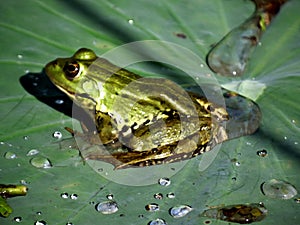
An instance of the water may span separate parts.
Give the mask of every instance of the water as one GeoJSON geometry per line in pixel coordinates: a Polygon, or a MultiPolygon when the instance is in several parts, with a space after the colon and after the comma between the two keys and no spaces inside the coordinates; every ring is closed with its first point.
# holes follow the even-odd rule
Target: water
{"type": "Polygon", "coordinates": [[[105,201],[100,203],[99,202],[96,206],[96,209],[97,211],[102,213],[103,214],[112,214],[118,211],[119,208],[118,207],[117,203],[114,201],[105,201]]]}
{"type": "Polygon", "coordinates": [[[29,136],[25,135],[24,137],[23,135],[23,138],[25,141],[29,140],[29,136]]]}
{"type": "Polygon", "coordinates": [[[17,157],[16,153],[9,151],[4,154],[4,158],[9,159],[16,159],[17,157]]]}
{"type": "Polygon", "coordinates": [[[42,168],[47,169],[52,167],[52,165],[49,159],[45,157],[35,157],[31,159],[30,162],[31,165],[37,168],[42,168]]]}
{"type": "Polygon", "coordinates": [[[271,198],[284,199],[290,199],[297,195],[297,191],[295,187],[291,184],[285,181],[274,179],[272,179],[263,183],[262,182],[261,189],[262,193],[267,196],[271,198]]]}
{"type": "Polygon", "coordinates": [[[164,199],[163,198],[163,194],[161,193],[156,193],[155,195],[154,193],[154,198],[158,200],[164,199]]]}
{"type": "Polygon", "coordinates": [[[155,212],[160,210],[160,209],[159,205],[155,203],[152,203],[147,205],[146,204],[145,209],[150,212],[155,212]]]}
{"type": "Polygon", "coordinates": [[[113,194],[109,194],[105,197],[109,200],[112,200],[114,198],[113,194]]]}
{"type": "Polygon", "coordinates": [[[63,104],[64,102],[65,101],[61,99],[57,99],[56,101],[55,99],[55,103],[59,105],[63,104]]]}
{"type": "Polygon", "coordinates": [[[53,137],[59,139],[63,138],[62,137],[62,133],[60,131],[56,131],[53,133],[53,137]]]}
{"type": "Polygon", "coordinates": [[[169,178],[160,178],[158,182],[160,185],[164,186],[168,186],[172,183],[171,182],[169,178]]]}
{"type": "Polygon", "coordinates": [[[37,221],[33,224],[36,225],[47,225],[47,223],[43,220],[39,221],[37,221]]]}
{"type": "Polygon", "coordinates": [[[167,222],[166,224],[165,220],[158,218],[154,220],[153,220],[148,223],[148,225],[167,225],[167,222]]]}
{"type": "Polygon", "coordinates": [[[75,200],[79,199],[78,198],[78,195],[73,193],[73,194],[70,195],[70,199],[75,200]]]}
{"type": "Polygon", "coordinates": [[[257,150],[257,155],[261,157],[266,157],[268,155],[267,150],[263,149],[258,151],[257,150]]]}
{"type": "Polygon", "coordinates": [[[65,192],[63,194],[62,192],[60,196],[62,197],[60,198],[67,199],[69,196],[69,194],[65,192]]]}
{"type": "Polygon", "coordinates": [[[26,156],[30,156],[37,155],[39,152],[40,151],[36,149],[32,149],[28,151],[26,155],[26,156]]]}
{"type": "Polygon", "coordinates": [[[22,217],[18,216],[19,217],[14,217],[14,221],[19,222],[17,223],[22,222],[22,217]]]}
{"type": "Polygon", "coordinates": [[[175,198],[175,193],[171,192],[167,194],[167,197],[171,199],[175,198]]]}
{"type": "Polygon", "coordinates": [[[169,210],[170,215],[175,218],[185,217],[183,216],[185,216],[193,210],[194,209],[190,206],[186,205],[181,205],[173,207],[169,210]]]}
{"type": "Polygon", "coordinates": [[[134,24],[134,20],[133,19],[129,19],[128,22],[131,26],[132,25],[134,24]]]}

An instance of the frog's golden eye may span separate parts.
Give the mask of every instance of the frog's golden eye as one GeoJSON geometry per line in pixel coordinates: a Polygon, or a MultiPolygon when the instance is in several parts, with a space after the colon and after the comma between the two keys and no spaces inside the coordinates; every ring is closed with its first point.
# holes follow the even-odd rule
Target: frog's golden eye
{"type": "Polygon", "coordinates": [[[66,76],[69,80],[73,80],[75,78],[79,75],[80,67],[78,63],[76,62],[67,62],[64,67],[63,70],[65,72],[66,76]]]}

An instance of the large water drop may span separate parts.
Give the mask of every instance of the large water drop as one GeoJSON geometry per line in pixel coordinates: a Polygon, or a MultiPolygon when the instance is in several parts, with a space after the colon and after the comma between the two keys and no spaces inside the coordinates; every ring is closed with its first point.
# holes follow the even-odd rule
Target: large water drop
{"type": "Polygon", "coordinates": [[[271,198],[286,199],[290,199],[297,195],[297,191],[295,187],[291,184],[285,181],[274,179],[272,179],[263,183],[262,182],[261,189],[262,193],[267,196],[271,198]]]}
{"type": "Polygon", "coordinates": [[[190,206],[186,205],[180,205],[178,206],[172,207],[169,211],[170,215],[175,218],[179,218],[184,216],[186,215],[194,209],[190,206]]]}
{"type": "Polygon", "coordinates": [[[9,151],[5,153],[4,156],[6,159],[16,159],[17,157],[16,153],[9,151]]]}
{"type": "Polygon", "coordinates": [[[31,165],[37,168],[45,168],[43,169],[51,168],[52,166],[52,165],[49,159],[44,157],[35,157],[31,159],[30,162],[31,165]]]}
{"type": "Polygon", "coordinates": [[[100,203],[99,202],[96,206],[96,209],[97,211],[102,213],[103,214],[112,214],[118,211],[119,208],[118,207],[117,203],[114,201],[105,201],[100,203]]]}

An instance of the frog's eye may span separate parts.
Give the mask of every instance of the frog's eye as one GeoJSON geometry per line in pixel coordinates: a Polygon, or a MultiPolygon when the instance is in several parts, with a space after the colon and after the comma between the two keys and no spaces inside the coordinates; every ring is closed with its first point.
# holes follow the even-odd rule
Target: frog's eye
{"type": "Polygon", "coordinates": [[[66,76],[69,80],[73,80],[75,78],[79,75],[80,67],[78,63],[76,62],[67,62],[64,67],[63,70],[65,72],[66,76]]]}

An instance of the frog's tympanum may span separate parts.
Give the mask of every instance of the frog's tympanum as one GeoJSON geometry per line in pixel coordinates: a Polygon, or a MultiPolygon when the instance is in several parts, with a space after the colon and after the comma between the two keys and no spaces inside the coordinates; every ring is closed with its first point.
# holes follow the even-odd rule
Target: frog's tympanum
{"type": "MultiPolygon", "coordinates": [[[[61,90],[68,95],[75,104],[85,109],[95,123],[97,135],[89,135],[88,141],[93,145],[101,143],[103,151],[86,151],[81,148],[81,153],[85,159],[101,160],[111,163],[117,168],[125,168],[131,166],[147,166],[178,161],[196,156],[210,150],[219,143],[232,138],[253,133],[258,127],[260,116],[259,110],[256,104],[248,99],[244,110],[252,110],[248,118],[236,114],[235,106],[225,108],[207,100],[205,95],[184,90],[178,85],[168,79],[160,78],[146,78],[119,67],[102,58],[97,57],[92,50],[81,48],[71,58],[59,58],[47,64],[45,70],[51,81],[61,90]],[[230,129],[226,128],[226,124],[232,124],[230,129]],[[236,123],[235,119],[242,122],[236,123]]],[[[224,93],[225,103],[233,98],[238,98],[237,102],[247,99],[228,91],[224,93]]]]}

